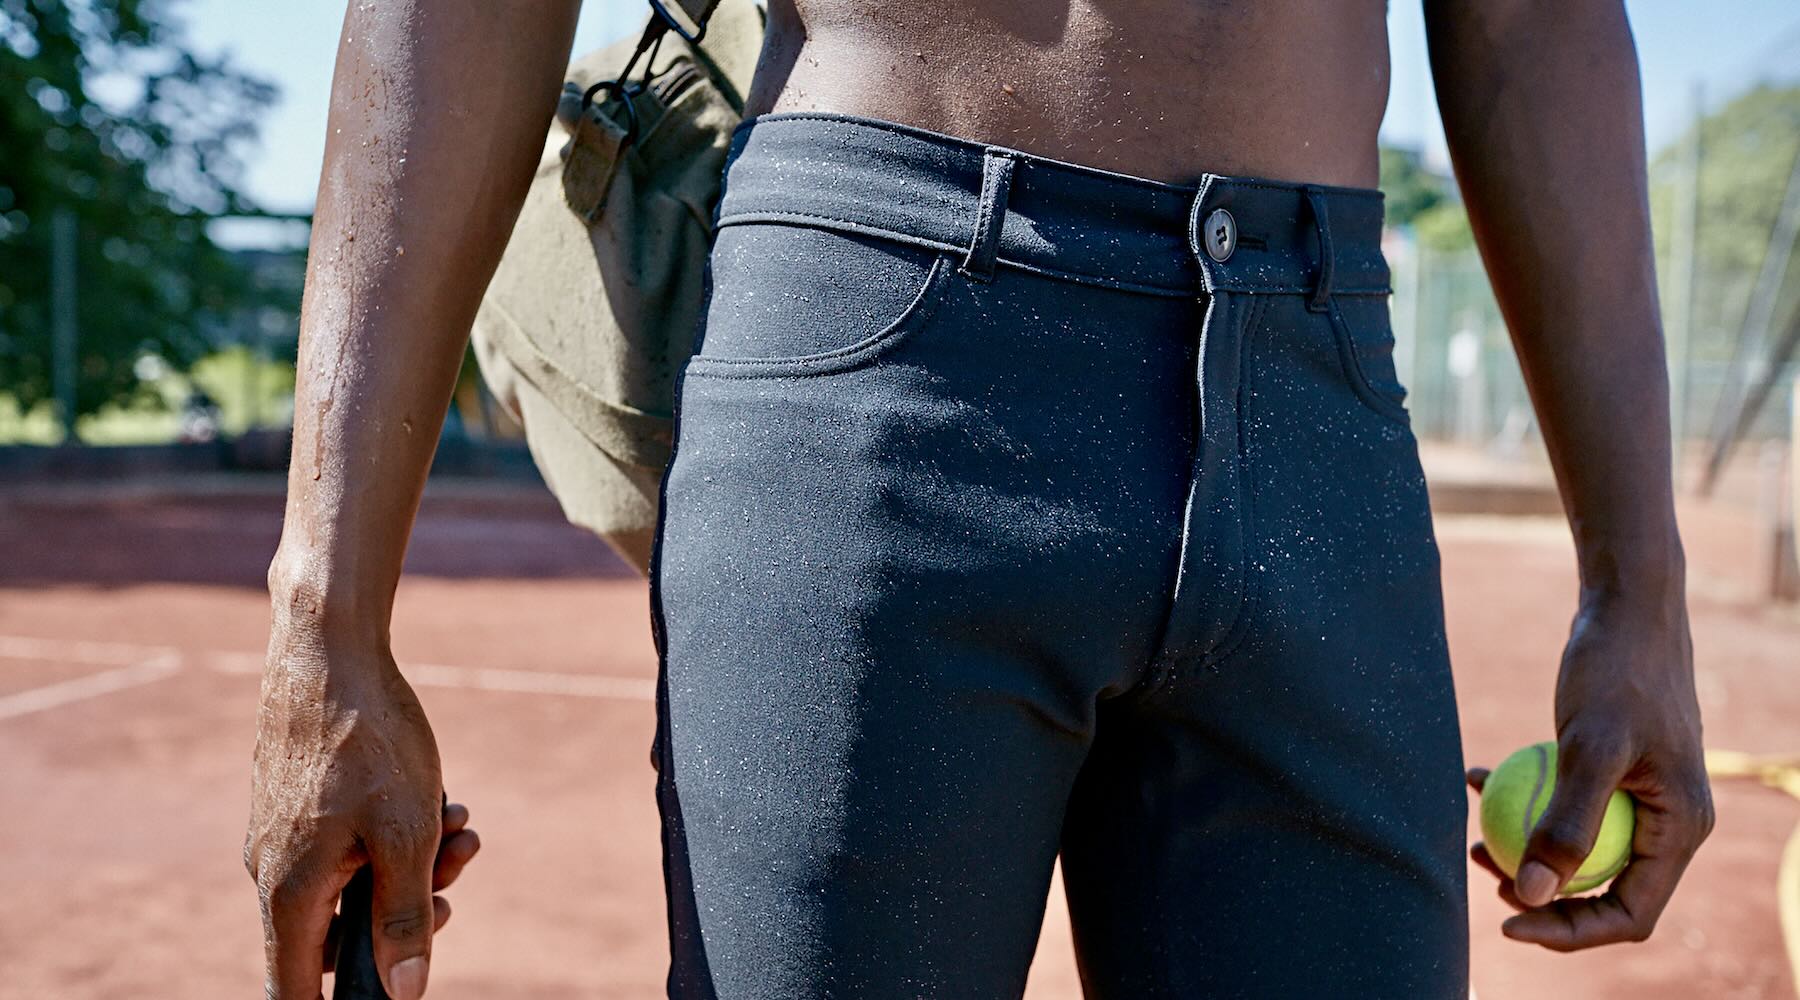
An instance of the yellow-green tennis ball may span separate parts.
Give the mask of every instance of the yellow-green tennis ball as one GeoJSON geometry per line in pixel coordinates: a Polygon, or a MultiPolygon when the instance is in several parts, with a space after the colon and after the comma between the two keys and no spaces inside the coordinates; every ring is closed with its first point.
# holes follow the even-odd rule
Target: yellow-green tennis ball
{"type": "MultiPolygon", "coordinates": [[[[1515,878],[1530,835],[1551,800],[1556,783],[1557,743],[1544,742],[1517,750],[1493,770],[1482,788],[1480,808],[1481,828],[1488,853],[1502,870],[1515,878]]],[[[1625,791],[1615,790],[1607,803],[1603,823],[1592,852],[1563,889],[1563,894],[1587,892],[1617,876],[1630,860],[1635,824],[1634,800],[1625,791]]]]}

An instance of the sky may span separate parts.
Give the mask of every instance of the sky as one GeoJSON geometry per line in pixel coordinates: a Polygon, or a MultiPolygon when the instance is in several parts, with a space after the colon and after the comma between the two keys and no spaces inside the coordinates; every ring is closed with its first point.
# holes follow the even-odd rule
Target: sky
{"type": "MultiPolygon", "coordinates": [[[[282,96],[263,118],[262,143],[247,161],[247,193],[272,211],[310,211],[322,158],[328,92],[344,3],[319,0],[280,3],[237,0],[186,0],[175,8],[199,49],[231,52],[243,67],[278,83],[282,96]]],[[[1695,87],[1701,88],[1706,107],[1714,107],[1762,79],[1800,79],[1800,4],[1793,0],[1627,0],[1640,55],[1645,96],[1647,139],[1653,151],[1679,135],[1693,114],[1695,87]]],[[[1443,139],[1430,84],[1420,0],[1390,0],[1392,84],[1383,133],[1385,141],[1422,149],[1430,163],[1444,164],[1443,139]]],[[[645,17],[644,0],[585,0],[574,51],[586,52],[635,30],[645,17]]]]}

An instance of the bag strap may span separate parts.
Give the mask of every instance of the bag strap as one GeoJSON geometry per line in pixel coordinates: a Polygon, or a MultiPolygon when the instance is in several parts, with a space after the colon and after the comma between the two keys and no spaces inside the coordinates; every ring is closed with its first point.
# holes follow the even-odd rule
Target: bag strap
{"type": "Polygon", "coordinates": [[[677,7],[691,22],[685,22],[668,8],[668,0],[647,0],[654,15],[649,21],[636,49],[619,75],[619,81],[626,81],[638,60],[656,48],[665,34],[671,30],[691,46],[697,46],[705,36],[709,20],[723,0],[673,0],[677,7]]]}
{"type": "Polygon", "coordinates": [[[699,53],[698,43],[705,37],[708,22],[723,0],[671,0],[692,23],[687,23],[670,11],[667,0],[647,0],[653,13],[636,47],[615,79],[595,81],[582,95],[582,108],[584,112],[602,92],[618,97],[624,106],[630,123],[625,141],[628,145],[635,138],[637,130],[637,114],[631,99],[630,76],[637,63],[649,53],[653,63],[654,53],[667,33],[673,31],[699,53]]]}
{"type": "Polygon", "coordinates": [[[674,0],[675,4],[690,19],[691,25],[681,23],[668,9],[664,0],[649,0],[649,4],[656,15],[656,19],[675,31],[691,44],[697,44],[704,37],[708,21],[722,0],[674,0]]]}

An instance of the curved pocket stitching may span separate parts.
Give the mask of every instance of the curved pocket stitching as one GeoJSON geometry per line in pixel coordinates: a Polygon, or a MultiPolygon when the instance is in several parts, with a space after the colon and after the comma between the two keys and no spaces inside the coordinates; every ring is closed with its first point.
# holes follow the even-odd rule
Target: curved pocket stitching
{"type": "Polygon", "coordinates": [[[1376,388],[1368,377],[1353,335],[1342,315],[1335,297],[1329,299],[1329,314],[1333,330],[1337,340],[1341,366],[1352,388],[1364,403],[1379,414],[1404,426],[1410,426],[1410,415],[1402,402],[1376,388]]]}
{"type": "Polygon", "coordinates": [[[762,358],[746,358],[694,356],[687,366],[686,373],[719,378],[756,378],[807,377],[840,373],[862,366],[903,341],[914,331],[929,321],[943,300],[944,286],[953,272],[947,255],[939,254],[933,261],[919,292],[889,325],[855,343],[817,354],[762,358]]]}

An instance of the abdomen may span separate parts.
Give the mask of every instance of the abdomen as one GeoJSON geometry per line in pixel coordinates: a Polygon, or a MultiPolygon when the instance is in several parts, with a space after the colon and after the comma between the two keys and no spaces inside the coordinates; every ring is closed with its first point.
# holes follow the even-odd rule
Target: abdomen
{"type": "Polygon", "coordinates": [[[1379,0],[929,0],[902,5],[856,0],[772,0],[770,39],[750,99],[751,111],[832,111],[890,120],[1129,174],[1182,183],[1208,172],[1372,188],[1377,174],[1376,137],[1389,88],[1385,4],[1379,0]]]}

